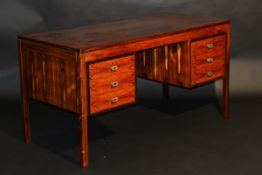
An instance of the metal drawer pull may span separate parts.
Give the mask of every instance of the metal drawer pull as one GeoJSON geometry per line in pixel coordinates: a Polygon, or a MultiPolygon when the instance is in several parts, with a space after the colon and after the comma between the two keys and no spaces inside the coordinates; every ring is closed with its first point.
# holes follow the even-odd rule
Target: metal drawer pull
{"type": "Polygon", "coordinates": [[[208,45],[207,43],[207,48],[210,49],[214,47],[213,43],[209,43],[208,45]]]}
{"type": "Polygon", "coordinates": [[[118,82],[116,80],[115,82],[111,82],[111,87],[117,87],[118,86],[118,82]]]}
{"type": "Polygon", "coordinates": [[[118,66],[116,65],[111,67],[111,71],[114,72],[118,70],[118,66]]]}
{"type": "Polygon", "coordinates": [[[215,60],[212,58],[207,58],[207,62],[210,63],[211,63],[215,60]]]}
{"type": "Polygon", "coordinates": [[[111,103],[114,104],[118,102],[118,97],[115,97],[111,99],[111,103]]]}
{"type": "Polygon", "coordinates": [[[207,72],[207,76],[209,77],[213,76],[213,72],[207,72]]]}

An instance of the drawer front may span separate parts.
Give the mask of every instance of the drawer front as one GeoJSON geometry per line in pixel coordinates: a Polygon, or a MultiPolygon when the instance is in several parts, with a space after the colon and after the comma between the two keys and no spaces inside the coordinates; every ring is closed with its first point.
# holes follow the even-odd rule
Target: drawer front
{"type": "Polygon", "coordinates": [[[91,114],[97,113],[100,112],[105,111],[118,107],[128,104],[134,103],[135,101],[135,86],[131,86],[133,87],[129,87],[129,88],[116,91],[109,93],[104,94],[96,96],[91,96],[90,101],[90,110],[91,114]]]}
{"type": "Polygon", "coordinates": [[[199,84],[216,79],[225,75],[225,45],[226,39],[224,35],[221,36],[218,36],[193,42],[191,44],[191,83],[193,86],[199,84]]]}
{"type": "Polygon", "coordinates": [[[116,91],[122,89],[126,89],[130,87],[134,87],[135,85],[135,79],[134,70],[133,70],[128,73],[123,73],[116,76],[112,76],[107,78],[97,79],[90,80],[90,94],[91,96],[95,96],[100,95],[105,93],[110,92],[116,91]]]}
{"type": "Polygon", "coordinates": [[[103,61],[98,63],[94,63],[89,65],[89,77],[91,80],[95,79],[106,78],[119,75],[123,73],[134,72],[135,65],[134,60],[134,56],[132,55],[130,56],[128,56],[117,59],[113,59],[108,61],[103,61]]]}
{"type": "Polygon", "coordinates": [[[216,57],[213,63],[203,63],[197,66],[193,66],[192,69],[192,85],[195,85],[200,84],[207,81],[210,81],[217,78],[221,77],[225,75],[225,64],[224,57],[216,57]]]}
{"type": "Polygon", "coordinates": [[[222,52],[225,54],[225,53],[226,35],[221,35],[219,36],[213,37],[196,41],[195,41],[191,43],[191,56],[195,58],[198,57],[209,56],[216,55],[222,52]]]}

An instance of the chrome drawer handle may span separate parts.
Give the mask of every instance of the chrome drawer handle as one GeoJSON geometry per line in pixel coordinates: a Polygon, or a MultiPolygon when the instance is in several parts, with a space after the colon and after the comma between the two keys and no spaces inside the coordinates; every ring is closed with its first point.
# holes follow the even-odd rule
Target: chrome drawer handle
{"type": "Polygon", "coordinates": [[[118,86],[118,82],[116,80],[115,82],[111,82],[111,87],[117,87],[118,86]]]}
{"type": "Polygon", "coordinates": [[[111,67],[111,71],[114,72],[118,70],[118,66],[116,65],[111,67]]]}
{"type": "Polygon", "coordinates": [[[212,58],[207,58],[207,62],[210,63],[211,63],[215,60],[212,58]]]}
{"type": "Polygon", "coordinates": [[[118,102],[118,97],[115,97],[111,99],[111,103],[114,104],[118,102]]]}
{"type": "Polygon", "coordinates": [[[213,72],[207,72],[207,76],[209,77],[213,76],[213,72]]]}
{"type": "Polygon", "coordinates": [[[209,43],[208,45],[207,43],[207,48],[210,49],[214,47],[214,44],[213,43],[209,43]]]}

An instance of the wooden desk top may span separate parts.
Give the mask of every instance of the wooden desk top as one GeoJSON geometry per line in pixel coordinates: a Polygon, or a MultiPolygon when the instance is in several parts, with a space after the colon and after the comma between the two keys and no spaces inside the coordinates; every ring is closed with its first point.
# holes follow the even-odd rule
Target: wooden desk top
{"type": "Polygon", "coordinates": [[[199,28],[220,24],[229,23],[229,20],[225,19],[217,19],[206,17],[201,17],[197,16],[180,14],[172,13],[162,13],[162,14],[147,16],[124,19],[124,20],[110,22],[84,26],[70,29],[57,30],[41,33],[37,33],[22,35],[18,38],[54,45],[63,48],[69,49],[73,49],[80,52],[85,51],[92,51],[104,48],[121,44],[128,43],[150,39],[159,37],[183,32],[199,28]]]}

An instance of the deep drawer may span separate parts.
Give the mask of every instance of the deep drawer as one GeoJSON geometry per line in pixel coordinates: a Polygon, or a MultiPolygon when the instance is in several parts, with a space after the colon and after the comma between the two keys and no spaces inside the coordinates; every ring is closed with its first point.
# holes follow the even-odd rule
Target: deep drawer
{"type": "Polygon", "coordinates": [[[114,108],[129,104],[134,103],[135,101],[135,87],[133,86],[131,87],[129,87],[129,88],[116,91],[109,93],[104,94],[96,96],[92,96],[90,100],[90,110],[91,114],[109,110],[114,108]]]}

